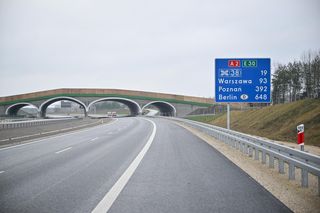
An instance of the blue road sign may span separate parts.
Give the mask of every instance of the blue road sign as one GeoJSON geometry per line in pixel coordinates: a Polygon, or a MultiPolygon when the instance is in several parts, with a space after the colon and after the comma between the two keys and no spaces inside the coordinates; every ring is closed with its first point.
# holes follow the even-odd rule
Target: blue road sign
{"type": "Polygon", "coordinates": [[[215,59],[215,98],[216,102],[229,102],[264,103],[270,103],[271,97],[271,81],[270,58],[241,58],[239,59],[215,59]]]}

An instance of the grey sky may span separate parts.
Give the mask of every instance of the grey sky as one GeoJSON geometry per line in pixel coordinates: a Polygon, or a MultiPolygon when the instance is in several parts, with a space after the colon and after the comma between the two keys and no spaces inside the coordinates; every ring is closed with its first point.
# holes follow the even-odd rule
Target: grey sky
{"type": "Polygon", "coordinates": [[[320,50],[320,0],[270,0],[266,1],[250,0],[243,1],[231,0],[207,1],[195,0],[127,1],[79,0],[75,1],[59,0],[0,0],[0,96],[4,96],[41,90],[60,88],[115,88],[172,93],[209,97],[214,95],[214,57],[270,57],[273,63],[283,63],[300,58],[303,52],[309,50],[320,50]]]}

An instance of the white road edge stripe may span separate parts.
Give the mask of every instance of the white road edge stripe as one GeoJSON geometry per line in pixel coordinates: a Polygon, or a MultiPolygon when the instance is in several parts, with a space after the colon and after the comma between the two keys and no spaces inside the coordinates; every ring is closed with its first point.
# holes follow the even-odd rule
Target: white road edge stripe
{"type": "Polygon", "coordinates": [[[62,150],[55,152],[57,154],[61,153],[70,149],[72,149],[72,147],[67,147],[69,148],[66,148],[62,150]]]}
{"type": "Polygon", "coordinates": [[[155,137],[156,131],[156,124],[152,121],[148,119],[144,119],[152,123],[153,127],[153,129],[152,133],[144,147],[126,170],[122,175],[112,187],[98,204],[92,212],[93,213],[106,213],[110,209],[112,205],[119,195],[139,165],[145,155],[150,147],[155,137]]]}

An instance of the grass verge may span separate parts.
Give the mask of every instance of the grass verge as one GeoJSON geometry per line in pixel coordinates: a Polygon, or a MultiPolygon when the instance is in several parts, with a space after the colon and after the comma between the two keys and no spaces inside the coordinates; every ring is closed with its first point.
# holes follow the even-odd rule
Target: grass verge
{"type": "MultiPolygon", "coordinates": [[[[320,147],[320,100],[308,99],[286,104],[280,104],[263,108],[244,111],[231,111],[231,128],[234,130],[275,140],[296,143],[296,126],[300,124],[305,124],[305,144],[314,145],[320,147]]],[[[186,117],[189,119],[224,127],[226,127],[226,113],[218,115],[198,116],[186,117]]]]}

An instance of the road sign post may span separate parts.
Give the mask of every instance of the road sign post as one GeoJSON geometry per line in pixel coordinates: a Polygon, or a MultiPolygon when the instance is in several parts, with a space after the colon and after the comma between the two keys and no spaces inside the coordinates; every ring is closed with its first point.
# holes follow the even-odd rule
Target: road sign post
{"type": "Polygon", "coordinates": [[[230,129],[230,103],[270,103],[271,99],[271,81],[270,58],[238,58],[234,59],[226,58],[224,59],[215,59],[215,101],[219,103],[228,103],[227,108],[227,128],[230,129]]]}
{"type": "Polygon", "coordinates": [[[227,129],[230,129],[230,103],[228,103],[227,106],[227,129]]]}

